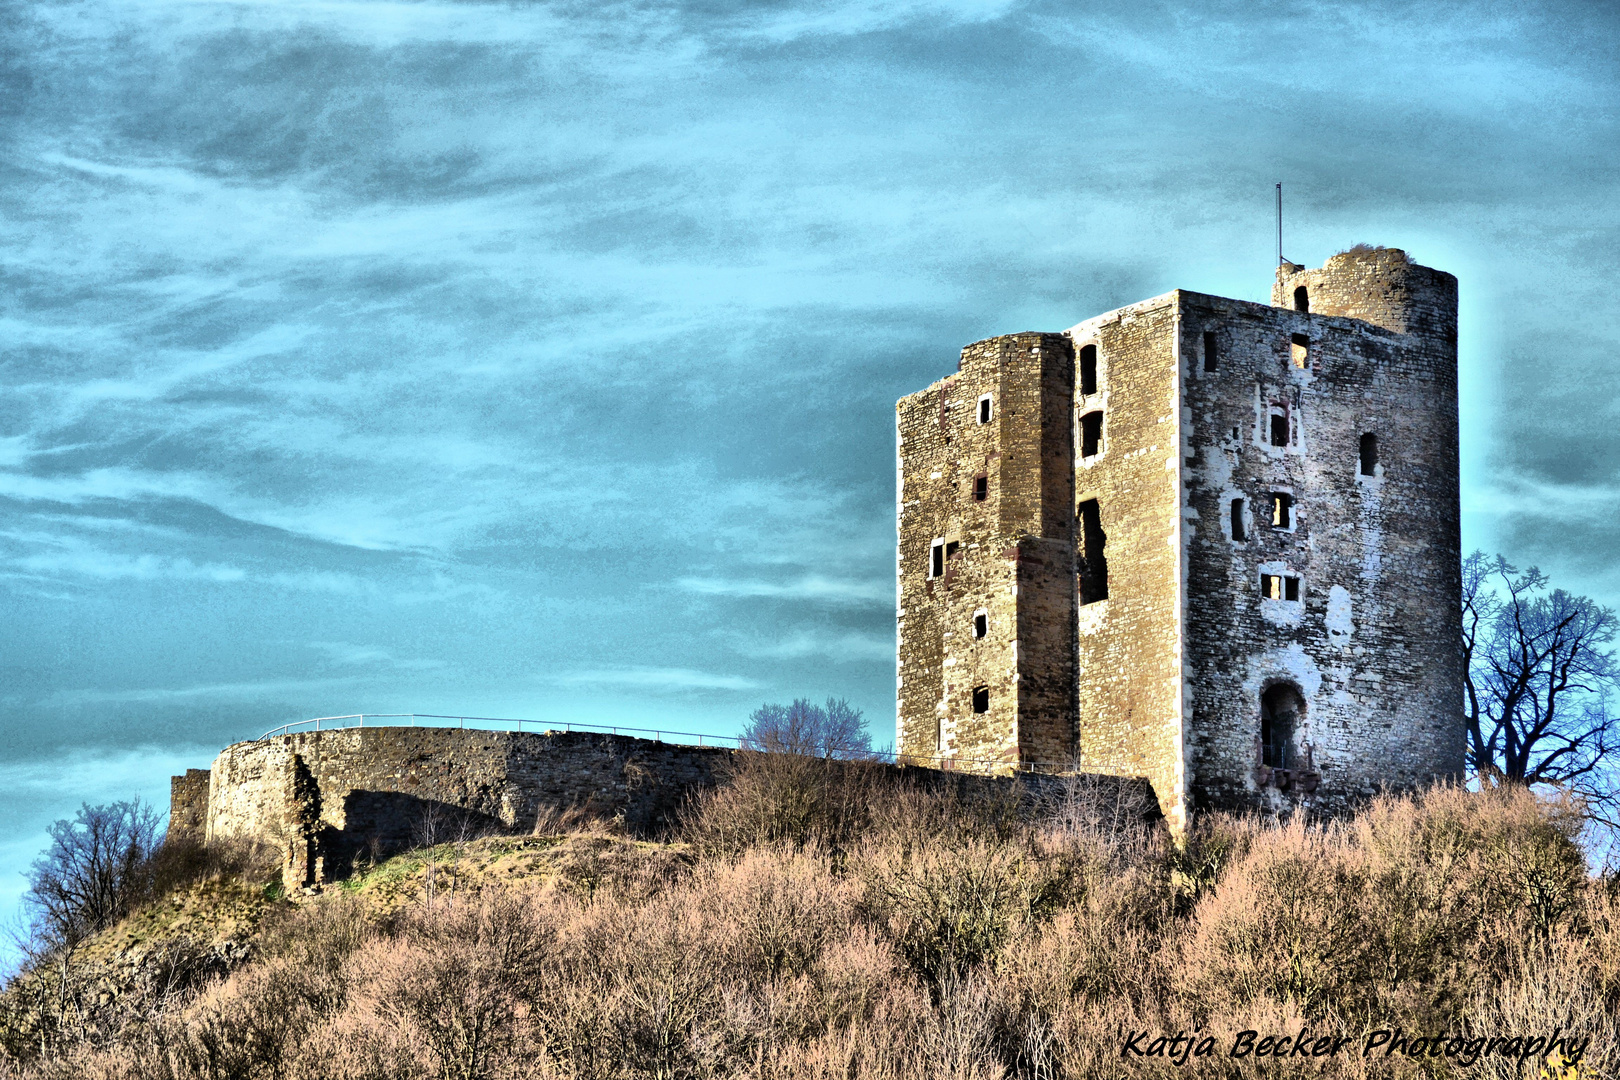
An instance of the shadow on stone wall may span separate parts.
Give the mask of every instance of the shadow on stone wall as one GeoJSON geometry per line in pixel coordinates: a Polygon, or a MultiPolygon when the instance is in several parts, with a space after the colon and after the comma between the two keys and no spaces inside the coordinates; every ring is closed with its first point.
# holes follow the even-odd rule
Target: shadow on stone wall
{"type": "Polygon", "coordinates": [[[400,792],[354,789],[342,798],[344,829],[329,831],[328,874],[334,877],[346,876],[357,862],[373,863],[410,849],[468,840],[516,831],[491,815],[457,805],[400,792]]]}

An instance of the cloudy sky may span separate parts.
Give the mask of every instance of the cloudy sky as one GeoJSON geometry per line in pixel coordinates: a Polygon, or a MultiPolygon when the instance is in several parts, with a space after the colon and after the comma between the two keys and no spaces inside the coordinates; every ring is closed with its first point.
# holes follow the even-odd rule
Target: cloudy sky
{"type": "Polygon", "coordinates": [[[363,0],[0,0],[0,868],[0,914],[10,908],[45,824],[87,799],[166,795],[166,775],[286,720],[357,711],[461,712],[731,731],[763,700],[845,695],[892,739],[893,400],[949,372],[963,343],[1008,331],[1051,329],[1177,287],[1265,301],[1273,263],[1272,183],[1287,184],[1289,258],[1312,265],[1359,240],[1396,246],[1461,278],[1465,542],[1542,564],[1562,584],[1617,602],[1620,462],[1615,19],[1602,5],[932,2],[370,2],[363,0]]]}

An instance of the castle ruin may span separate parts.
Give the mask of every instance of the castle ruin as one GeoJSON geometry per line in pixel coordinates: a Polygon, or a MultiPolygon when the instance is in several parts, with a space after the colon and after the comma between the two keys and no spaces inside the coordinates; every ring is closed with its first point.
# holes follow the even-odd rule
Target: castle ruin
{"type": "Polygon", "coordinates": [[[912,760],[978,771],[1043,765],[1149,778],[1173,827],[1201,808],[1346,811],[1380,790],[1406,790],[1463,773],[1456,279],[1391,249],[1359,246],[1314,269],[1282,263],[1269,306],[1179,290],[1091,318],[1061,333],[1015,333],[968,345],[954,374],[898,403],[898,750],[912,760]]]}

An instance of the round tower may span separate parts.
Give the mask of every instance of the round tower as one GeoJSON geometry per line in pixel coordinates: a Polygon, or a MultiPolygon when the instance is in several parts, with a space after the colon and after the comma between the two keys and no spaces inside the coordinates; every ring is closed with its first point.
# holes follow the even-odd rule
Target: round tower
{"type": "Polygon", "coordinates": [[[1271,300],[1275,306],[1322,315],[1353,317],[1397,333],[1430,336],[1438,343],[1454,348],[1457,340],[1457,280],[1453,275],[1412,262],[1401,249],[1360,245],[1329,258],[1322,267],[1311,269],[1287,262],[1279,266],[1271,300]]]}

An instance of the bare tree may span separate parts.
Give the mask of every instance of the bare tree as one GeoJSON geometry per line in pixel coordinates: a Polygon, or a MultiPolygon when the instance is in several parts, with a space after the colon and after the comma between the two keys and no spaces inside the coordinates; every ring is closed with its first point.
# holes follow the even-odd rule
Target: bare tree
{"type": "Polygon", "coordinates": [[[71,951],[79,942],[116,921],[146,895],[152,857],[160,843],[161,814],[138,798],[100,806],[83,805],[73,820],[58,820],[47,829],[52,841],[42,856],[32,864],[23,903],[32,918],[32,931],[37,943],[46,949],[71,951]]]}
{"type": "Polygon", "coordinates": [[[845,699],[829,698],[824,706],[813,704],[807,699],[797,699],[791,705],[765,704],[753,712],[740,740],[743,748],[757,751],[843,759],[866,758],[872,756],[871,739],[860,710],[853,708],[845,699]]]}
{"type": "Polygon", "coordinates": [[[1463,638],[1467,675],[1465,704],[1471,769],[1484,781],[1562,787],[1584,798],[1597,816],[1611,820],[1616,802],[1616,739],[1620,718],[1610,707],[1620,670],[1609,647],[1619,627],[1615,612],[1587,598],[1548,588],[1548,578],[1534,566],[1522,572],[1499,555],[1492,559],[1477,550],[1463,562],[1463,638]]]}

